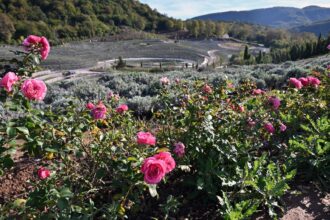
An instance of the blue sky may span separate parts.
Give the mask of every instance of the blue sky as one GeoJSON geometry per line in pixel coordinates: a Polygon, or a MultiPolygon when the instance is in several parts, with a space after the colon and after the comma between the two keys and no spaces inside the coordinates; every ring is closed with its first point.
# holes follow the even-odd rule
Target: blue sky
{"type": "Polygon", "coordinates": [[[271,7],[276,6],[291,6],[300,8],[311,5],[317,5],[326,7],[330,7],[330,0],[140,0],[140,2],[149,4],[152,8],[156,8],[160,12],[167,15],[172,17],[185,19],[200,15],[217,12],[227,11],[234,10],[247,10],[251,9],[271,7]]]}

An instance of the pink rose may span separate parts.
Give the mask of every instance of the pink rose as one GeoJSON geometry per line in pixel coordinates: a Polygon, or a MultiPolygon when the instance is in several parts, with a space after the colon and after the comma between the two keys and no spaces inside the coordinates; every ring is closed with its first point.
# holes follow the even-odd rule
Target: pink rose
{"type": "Polygon", "coordinates": [[[93,109],[91,113],[93,118],[96,120],[100,119],[104,119],[106,116],[107,109],[105,105],[100,101],[93,109]]]}
{"type": "Polygon", "coordinates": [[[247,121],[247,122],[249,126],[249,127],[253,127],[257,124],[256,123],[253,119],[249,118],[247,121]]]}
{"type": "Polygon", "coordinates": [[[23,45],[27,51],[29,50],[32,45],[36,45],[37,44],[41,41],[41,37],[33,35],[29,35],[25,40],[24,38],[23,45]]]}
{"type": "Polygon", "coordinates": [[[285,124],[281,123],[280,124],[280,131],[282,132],[286,131],[287,127],[285,124]]]}
{"type": "Polygon", "coordinates": [[[119,106],[116,110],[117,113],[121,114],[127,111],[128,111],[128,106],[124,104],[123,104],[119,106]]]}
{"type": "Polygon", "coordinates": [[[138,132],[137,137],[137,143],[140,144],[151,145],[155,145],[156,143],[156,137],[154,136],[149,132],[138,132]]]}
{"type": "Polygon", "coordinates": [[[166,165],[164,161],[163,160],[159,160],[154,157],[150,157],[146,159],[145,159],[142,165],[141,170],[141,171],[144,175],[144,181],[149,184],[156,184],[160,182],[164,177],[166,173],[166,165]]]}
{"type": "Polygon", "coordinates": [[[230,88],[234,88],[234,87],[233,83],[227,83],[227,87],[230,88]]]}
{"type": "Polygon", "coordinates": [[[168,173],[172,171],[175,167],[176,165],[175,161],[169,152],[161,152],[158,154],[154,155],[154,159],[155,157],[156,159],[164,161],[166,165],[166,173],[168,173]]]}
{"type": "Polygon", "coordinates": [[[263,90],[259,89],[255,89],[252,91],[252,95],[260,95],[265,93],[263,90]]]}
{"type": "Polygon", "coordinates": [[[16,74],[12,72],[8,72],[1,80],[0,83],[0,87],[4,87],[4,88],[7,92],[11,92],[12,91],[12,87],[19,79],[19,78],[16,74]]]}
{"type": "Polygon", "coordinates": [[[308,79],[304,77],[300,77],[302,78],[299,78],[299,80],[302,84],[304,86],[308,86],[309,84],[308,79]]]}
{"type": "Polygon", "coordinates": [[[114,94],[113,92],[109,92],[108,95],[108,99],[112,99],[117,102],[118,100],[119,102],[120,98],[119,94],[114,94]]]}
{"type": "Polygon", "coordinates": [[[304,86],[303,85],[302,82],[295,78],[290,78],[289,80],[290,84],[294,86],[295,88],[300,89],[304,86]]]}
{"type": "Polygon", "coordinates": [[[204,93],[209,94],[211,94],[213,91],[211,87],[207,84],[205,84],[202,89],[204,93]]]}
{"type": "Polygon", "coordinates": [[[321,83],[321,82],[318,78],[314,77],[307,77],[309,84],[309,85],[313,86],[317,88],[321,83]]]}
{"type": "Polygon", "coordinates": [[[41,46],[41,51],[40,49],[42,59],[44,60],[47,59],[48,55],[50,51],[50,46],[48,40],[44,37],[42,37],[40,42],[41,46]]]}
{"type": "Polygon", "coordinates": [[[27,79],[29,80],[25,80],[21,87],[21,90],[23,94],[27,99],[32,100],[36,100],[40,101],[44,99],[46,95],[47,91],[47,88],[45,84],[42,80],[34,79],[27,79]]]}
{"type": "Polygon", "coordinates": [[[265,124],[264,127],[268,133],[273,134],[275,131],[275,129],[273,125],[269,122],[265,124]]]}
{"type": "Polygon", "coordinates": [[[238,106],[239,113],[240,112],[242,113],[245,112],[245,110],[244,106],[238,106]]]}
{"type": "Polygon", "coordinates": [[[87,109],[92,110],[96,107],[95,106],[93,103],[87,103],[86,106],[87,109]]]}
{"type": "Polygon", "coordinates": [[[269,102],[276,111],[280,106],[281,102],[280,99],[274,96],[270,97],[268,100],[269,102]]]}
{"type": "Polygon", "coordinates": [[[24,49],[28,51],[34,50],[39,51],[43,60],[47,59],[48,55],[50,51],[50,46],[48,41],[47,38],[43,37],[36,36],[34,35],[29,35],[23,42],[24,49]]]}
{"type": "Polygon", "coordinates": [[[169,85],[170,83],[170,79],[169,81],[168,77],[162,77],[160,80],[161,84],[164,85],[169,85]]]}
{"type": "Polygon", "coordinates": [[[50,175],[50,170],[46,169],[48,168],[40,167],[42,168],[39,168],[37,172],[38,176],[41,180],[47,179],[50,175]]]}
{"type": "Polygon", "coordinates": [[[179,142],[174,145],[175,147],[175,148],[173,152],[179,157],[183,157],[185,153],[185,145],[183,143],[179,142]]]}
{"type": "Polygon", "coordinates": [[[330,43],[327,47],[328,50],[330,50],[330,43]]]}

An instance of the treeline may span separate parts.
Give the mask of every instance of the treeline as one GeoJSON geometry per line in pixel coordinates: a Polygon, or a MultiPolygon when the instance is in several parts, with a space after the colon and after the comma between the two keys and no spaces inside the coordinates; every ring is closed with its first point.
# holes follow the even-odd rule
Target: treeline
{"type": "Polygon", "coordinates": [[[318,39],[314,41],[308,41],[299,43],[295,42],[291,45],[284,48],[272,48],[270,53],[259,51],[259,53],[251,54],[248,46],[245,46],[244,51],[237,55],[233,55],[229,60],[231,64],[240,65],[249,65],[269,63],[279,63],[284,62],[289,60],[292,61],[309,58],[311,57],[325,54],[329,52],[326,46],[330,45],[330,35],[326,38],[319,35],[318,39]]]}
{"type": "Polygon", "coordinates": [[[328,51],[327,47],[330,43],[330,35],[326,38],[324,37],[320,34],[317,40],[313,41],[308,41],[304,43],[294,43],[291,45],[285,48],[275,48],[271,50],[272,62],[274,63],[278,63],[283,62],[289,60],[295,61],[300,59],[304,59],[319,55],[326,54],[328,51]]]}

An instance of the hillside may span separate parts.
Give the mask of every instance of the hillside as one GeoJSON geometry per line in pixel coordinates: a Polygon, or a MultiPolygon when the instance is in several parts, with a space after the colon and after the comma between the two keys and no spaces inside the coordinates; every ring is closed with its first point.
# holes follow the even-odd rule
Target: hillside
{"type": "Polygon", "coordinates": [[[42,0],[0,0],[0,41],[10,43],[22,37],[30,34],[43,35],[47,37],[52,41],[58,41],[62,39],[73,39],[90,38],[96,36],[103,36],[107,34],[116,32],[120,26],[127,26],[138,30],[155,31],[167,30],[173,28],[176,21],[163,15],[152,9],[147,5],[134,0],[88,0],[84,1],[70,0],[64,1],[56,0],[52,1],[42,0]]]}
{"type": "Polygon", "coordinates": [[[327,36],[330,32],[330,19],[328,20],[315,22],[311,24],[307,25],[305,25],[293,28],[294,31],[303,32],[311,32],[316,34],[317,35],[321,33],[323,36],[327,36]]]}
{"type": "Polygon", "coordinates": [[[224,21],[236,21],[245,22],[262,25],[274,27],[288,28],[289,27],[299,26],[312,23],[321,20],[330,19],[330,8],[326,8],[315,6],[311,6],[300,9],[292,7],[275,7],[271,8],[259,9],[247,11],[233,11],[218,13],[209,14],[200,16],[193,18],[194,19],[224,21]]]}

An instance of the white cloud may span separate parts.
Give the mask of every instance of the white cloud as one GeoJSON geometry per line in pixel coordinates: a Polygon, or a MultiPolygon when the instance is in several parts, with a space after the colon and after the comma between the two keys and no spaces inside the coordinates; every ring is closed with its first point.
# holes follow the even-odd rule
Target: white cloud
{"type": "Polygon", "coordinates": [[[289,6],[302,8],[303,7],[311,5],[317,5],[325,7],[330,7],[330,3],[329,0],[231,0],[227,1],[217,0],[139,0],[141,2],[149,4],[152,8],[156,8],[160,12],[176,18],[189,18],[205,14],[219,12],[234,10],[236,11],[241,10],[248,10],[252,9],[279,6],[289,6]]]}

